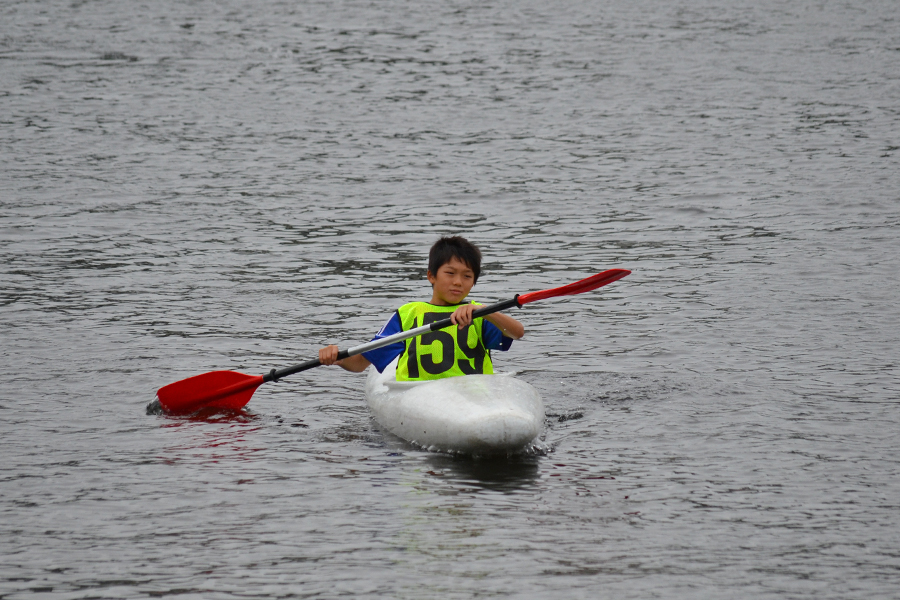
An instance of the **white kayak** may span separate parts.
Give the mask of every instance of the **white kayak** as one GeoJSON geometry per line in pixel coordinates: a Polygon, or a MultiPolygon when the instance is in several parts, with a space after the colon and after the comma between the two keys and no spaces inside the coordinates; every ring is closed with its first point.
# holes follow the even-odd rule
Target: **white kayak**
{"type": "Polygon", "coordinates": [[[526,449],[540,434],[544,419],[544,409],[540,394],[531,385],[506,374],[461,376],[423,382],[399,382],[395,380],[396,360],[381,373],[370,366],[366,387],[366,395],[369,406],[377,421],[391,433],[429,450],[473,454],[492,454],[526,449]]]}

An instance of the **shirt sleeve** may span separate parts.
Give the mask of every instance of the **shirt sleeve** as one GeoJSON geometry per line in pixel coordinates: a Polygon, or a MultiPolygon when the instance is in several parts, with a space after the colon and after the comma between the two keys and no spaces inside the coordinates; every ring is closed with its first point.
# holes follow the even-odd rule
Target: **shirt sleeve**
{"type": "MultiPolygon", "coordinates": [[[[389,345],[362,353],[363,356],[373,364],[380,373],[396,358],[405,350],[405,342],[401,341],[389,345]]],[[[375,336],[372,341],[385,338],[398,333],[402,331],[402,329],[399,313],[395,312],[392,316],[375,336]]]]}
{"type": "Polygon", "coordinates": [[[486,349],[493,350],[507,351],[511,346],[513,339],[502,335],[501,331],[494,325],[485,319],[483,322],[483,339],[486,349]]]}

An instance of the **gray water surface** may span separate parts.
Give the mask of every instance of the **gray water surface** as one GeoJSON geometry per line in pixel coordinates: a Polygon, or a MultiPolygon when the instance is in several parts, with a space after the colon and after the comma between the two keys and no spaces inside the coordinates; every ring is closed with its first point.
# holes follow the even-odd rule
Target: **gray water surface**
{"type": "Polygon", "coordinates": [[[0,3],[0,598],[484,598],[892,598],[900,587],[900,303],[900,6],[897,2],[517,1],[472,2],[48,1],[0,3]],[[195,417],[147,416],[143,407],[165,383],[219,368],[257,374],[304,361],[326,342],[349,346],[368,339],[400,303],[430,296],[424,274],[429,244],[443,234],[465,234],[485,252],[484,272],[471,297],[485,303],[573,281],[608,268],[631,268],[633,275],[593,294],[532,304],[516,312],[528,334],[494,362],[541,390],[547,409],[543,454],[480,460],[428,453],[384,433],[368,414],[361,377],[325,367],[261,387],[242,414],[195,417]]]}

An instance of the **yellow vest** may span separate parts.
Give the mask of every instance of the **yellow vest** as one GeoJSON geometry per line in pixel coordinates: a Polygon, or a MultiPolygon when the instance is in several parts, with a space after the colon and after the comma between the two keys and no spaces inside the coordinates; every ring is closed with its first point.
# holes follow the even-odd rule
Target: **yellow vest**
{"type": "MultiPolygon", "coordinates": [[[[456,325],[437,331],[433,331],[405,341],[405,348],[399,359],[396,375],[396,381],[408,381],[431,380],[470,374],[494,374],[489,351],[484,347],[483,336],[484,318],[475,318],[473,323],[461,330],[456,325]]],[[[407,331],[414,328],[447,318],[460,305],[446,306],[439,306],[424,302],[414,302],[403,305],[398,309],[402,330],[407,331]]]]}

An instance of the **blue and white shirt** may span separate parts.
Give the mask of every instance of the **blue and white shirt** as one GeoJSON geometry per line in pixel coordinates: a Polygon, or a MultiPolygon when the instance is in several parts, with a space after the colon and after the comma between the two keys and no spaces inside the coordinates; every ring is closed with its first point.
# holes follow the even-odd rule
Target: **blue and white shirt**
{"type": "MultiPolygon", "coordinates": [[[[382,372],[390,363],[405,351],[405,340],[393,344],[362,353],[362,355],[374,365],[378,371],[382,372]]],[[[493,350],[508,351],[514,339],[504,336],[501,331],[494,325],[485,319],[483,327],[483,340],[486,350],[493,350]]],[[[374,337],[372,341],[385,338],[398,333],[402,331],[401,321],[399,313],[395,311],[391,317],[374,337]]]]}

